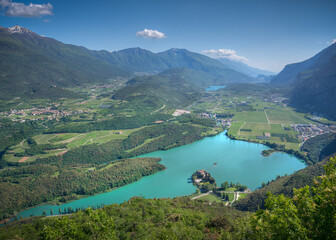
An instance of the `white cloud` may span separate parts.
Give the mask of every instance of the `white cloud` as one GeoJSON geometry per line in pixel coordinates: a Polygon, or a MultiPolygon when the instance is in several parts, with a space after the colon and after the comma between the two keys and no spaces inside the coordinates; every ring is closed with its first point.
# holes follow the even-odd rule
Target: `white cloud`
{"type": "Polygon", "coordinates": [[[52,15],[52,11],[53,7],[50,3],[44,4],[34,4],[30,3],[29,5],[24,5],[26,4],[22,3],[13,2],[9,0],[0,0],[0,6],[4,9],[6,9],[6,15],[10,16],[27,17],[36,17],[46,15],[52,15]]]}
{"type": "Polygon", "coordinates": [[[11,1],[9,0],[0,0],[0,6],[3,8],[8,7],[11,3],[11,1]]]}
{"type": "Polygon", "coordinates": [[[202,53],[203,54],[212,58],[226,58],[235,61],[241,62],[248,61],[248,59],[242,56],[236,55],[238,54],[234,51],[236,50],[226,49],[212,49],[208,50],[203,50],[202,53]]]}
{"type": "Polygon", "coordinates": [[[166,35],[163,33],[156,30],[146,29],[142,30],[144,31],[139,31],[135,34],[139,37],[149,38],[154,39],[159,39],[166,38],[166,35]]]}

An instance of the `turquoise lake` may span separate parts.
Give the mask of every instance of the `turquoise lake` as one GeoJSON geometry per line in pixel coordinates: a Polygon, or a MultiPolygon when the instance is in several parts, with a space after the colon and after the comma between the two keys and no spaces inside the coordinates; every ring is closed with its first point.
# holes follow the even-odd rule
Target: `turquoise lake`
{"type": "Polygon", "coordinates": [[[217,91],[219,89],[227,87],[225,86],[208,86],[210,87],[206,88],[206,91],[209,92],[213,91],[217,91]]]}
{"type": "Polygon", "coordinates": [[[261,151],[268,148],[263,145],[228,139],[224,132],[214,137],[208,137],[194,143],[176,148],[166,151],[159,151],[143,155],[138,157],[159,157],[162,159],[161,164],[165,165],[167,169],[152,175],[145,177],[138,181],[112,191],[70,202],[59,206],[51,205],[46,205],[33,208],[24,211],[20,213],[20,217],[25,217],[41,215],[46,211],[49,216],[51,208],[54,214],[59,214],[59,208],[63,209],[70,207],[73,209],[104,204],[121,203],[129,199],[134,196],[142,196],[146,198],[157,198],[182,196],[194,193],[196,189],[188,180],[196,170],[204,169],[212,174],[218,184],[227,181],[238,182],[248,186],[252,191],[261,186],[262,182],[266,182],[273,179],[278,175],[290,174],[305,167],[305,164],[292,155],[277,152],[268,157],[261,156],[261,151]]]}

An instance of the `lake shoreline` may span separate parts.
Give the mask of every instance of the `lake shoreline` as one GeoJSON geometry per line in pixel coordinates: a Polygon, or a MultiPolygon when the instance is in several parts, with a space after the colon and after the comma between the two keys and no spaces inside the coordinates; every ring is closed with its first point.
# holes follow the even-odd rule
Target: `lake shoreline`
{"type": "MultiPolygon", "coordinates": [[[[116,190],[120,188],[139,181],[144,177],[152,175],[161,171],[162,171],[166,170],[166,166],[162,164],[159,164],[163,166],[162,170],[157,171],[152,173],[148,175],[145,175],[141,177],[137,180],[122,186],[111,188],[104,191],[101,191],[91,195],[81,195],[73,194],[68,196],[66,196],[71,198],[71,199],[61,203],[61,202],[58,201],[63,197],[59,197],[47,202],[41,203],[37,205],[22,209],[14,212],[13,216],[12,217],[6,219],[10,222],[16,219],[17,217],[17,219],[28,218],[26,217],[21,217],[20,214],[21,213],[25,211],[39,207],[47,206],[54,207],[59,207],[62,211],[62,206],[69,203],[86,198],[96,196],[101,194],[110,192],[116,190]]],[[[61,214],[57,214],[56,212],[53,214],[48,216],[60,215],[64,215],[69,213],[61,214]]],[[[113,160],[110,162],[106,164],[110,164],[116,161],[121,161],[119,160],[113,160]]],[[[158,162],[159,163],[161,162],[161,158],[158,162]]],[[[6,220],[4,219],[0,221],[6,220]]]]}
{"type": "MultiPolygon", "coordinates": [[[[21,212],[22,212],[39,207],[44,206],[57,206],[62,207],[62,205],[86,198],[91,197],[105,193],[107,193],[136,182],[140,181],[144,176],[141,177],[141,178],[136,181],[127,184],[122,186],[109,189],[105,191],[96,193],[92,195],[78,195],[74,194],[74,195],[79,198],[69,200],[69,201],[59,204],[57,204],[57,199],[61,198],[59,197],[47,202],[41,203],[37,205],[23,209],[14,213],[14,214],[11,218],[7,218],[11,220],[10,221],[16,218],[19,218],[21,212]]],[[[222,133],[225,130],[220,131],[218,128],[215,133],[206,133],[208,134],[202,136],[202,138],[194,141],[193,142],[171,148],[172,149],[191,144],[195,143],[195,142],[203,140],[204,138],[217,136],[217,135],[222,133]]],[[[164,167],[164,169],[160,171],[164,171],[166,168],[166,166],[162,164],[164,167]]],[[[108,163],[109,164],[113,162],[117,160],[113,160],[108,163]]],[[[163,150],[161,151],[166,151],[171,149],[165,149],[167,150],[163,150]]],[[[155,172],[155,173],[146,176],[152,175],[158,172],[155,172]]],[[[138,156],[131,158],[138,158],[138,156]]],[[[152,153],[152,152],[148,152],[150,153],[145,153],[147,154],[152,153]]],[[[154,152],[158,151],[159,150],[155,150],[154,152]]],[[[159,162],[160,163],[161,162],[161,158],[159,162]]]]}
{"type": "Polygon", "coordinates": [[[262,156],[267,157],[271,156],[272,154],[276,152],[280,152],[292,155],[299,159],[300,160],[305,163],[306,167],[310,165],[307,158],[302,157],[302,155],[297,153],[301,153],[299,152],[294,150],[288,149],[278,150],[273,147],[272,147],[267,144],[249,140],[244,139],[240,139],[235,137],[228,134],[227,130],[225,130],[225,135],[232,140],[236,140],[241,141],[252,143],[259,144],[269,147],[269,149],[265,150],[264,149],[261,153],[262,156]],[[264,153],[264,151],[270,151],[270,153],[264,153]]]}
{"type": "MultiPolygon", "coordinates": [[[[248,158],[251,157],[248,153],[245,154],[244,149],[252,149],[254,158],[261,159],[257,161],[264,161],[263,158],[257,157],[264,145],[259,143],[254,143],[257,145],[249,145],[242,143],[248,141],[242,141],[238,139],[232,139],[227,136],[226,132],[222,132],[211,137],[205,136],[201,139],[194,142],[165,151],[158,151],[146,154],[150,156],[141,155],[137,157],[156,157],[161,158],[160,164],[164,165],[166,169],[147,176],[136,181],[118,188],[111,189],[107,191],[93,195],[83,196],[79,199],[67,202],[68,205],[60,204],[59,208],[66,208],[70,206],[73,210],[81,206],[97,206],[102,205],[118,204],[128,200],[133,196],[141,196],[147,198],[171,198],[181,196],[187,196],[194,193],[194,187],[186,186],[187,181],[182,179],[177,179],[180,175],[174,175],[177,182],[172,185],[171,182],[165,187],[165,182],[169,177],[162,178],[163,175],[175,174],[175,171],[179,169],[178,164],[187,165],[188,169],[198,168],[199,163],[206,165],[205,169],[208,169],[216,174],[221,173],[226,178],[224,181],[231,179],[231,177],[222,172],[223,165],[227,168],[223,159],[211,159],[212,154],[219,158],[224,150],[225,157],[227,152],[224,148],[229,148],[229,152],[233,151],[248,158]],[[176,154],[182,153],[183,157],[179,160],[167,159],[167,155],[172,154],[168,152],[176,154]],[[200,162],[187,154],[197,154],[195,155],[203,160],[200,162]],[[144,191],[143,186],[147,186],[151,187],[151,193],[144,191]],[[201,151],[204,146],[206,150],[202,154],[194,153],[194,151],[201,151]],[[156,179],[155,184],[160,185],[153,188],[153,181],[150,179],[156,179]],[[186,193],[183,189],[189,189],[186,193]],[[78,203],[70,204],[78,200],[78,203]],[[174,161],[179,161],[180,163],[176,162],[174,166],[174,161]],[[221,150],[218,153],[218,146],[221,150]],[[163,154],[164,158],[159,156],[163,154]],[[98,198],[97,195],[103,195],[98,198]],[[182,185],[178,184],[179,180],[182,185]],[[235,146],[233,150],[231,146],[235,146]],[[212,164],[216,161],[216,165],[212,164]],[[203,164],[204,158],[206,160],[203,164]]],[[[269,168],[274,169],[275,174],[286,174],[296,170],[300,164],[291,161],[292,163],[288,162],[289,159],[296,156],[275,155],[270,161],[265,162],[265,169],[269,168]],[[281,170],[274,166],[274,164],[278,165],[285,160],[290,164],[281,170]],[[282,161],[273,162],[276,158],[282,161]]],[[[49,214],[50,209],[47,207],[38,209],[24,213],[24,217],[20,215],[24,211],[42,206],[48,206],[48,202],[20,211],[18,215],[25,219],[32,211],[34,216],[42,215],[43,209],[49,214]]],[[[272,171],[261,177],[264,178],[273,179],[272,171]]],[[[49,207],[53,209],[53,212],[58,214],[57,204],[49,207]]],[[[247,161],[253,166],[255,160],[252,159],[247,161]]],[[[188,170],[188,178],[195,169],[193,170],[188,170]]],[[[240,178],[244,182],[244,177],[236,176],[240,182],[240,178]]],[[[258,187],[255,182],[250,189],[258,187]]],[[[219,177],[219,181],[223,181],[223,177],[219,177]]],[[[237,179],[232,178],[233,181],[237,181],[237,179]]],[[[254,180],[260,182],[265,180],[254,180]]],[[[302,166],[299,169],[306,167],[302,166]]]]}

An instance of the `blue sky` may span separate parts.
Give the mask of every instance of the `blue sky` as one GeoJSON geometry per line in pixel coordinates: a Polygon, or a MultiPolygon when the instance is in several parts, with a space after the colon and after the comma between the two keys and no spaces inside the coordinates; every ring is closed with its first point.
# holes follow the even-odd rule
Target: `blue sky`
{"type": "Polygon", "coordinates": [[[65,43],[78,45],[97,50],[117,50],[133,47],[140,47],[156,52],[163,51],[172,48],[183,48],[200,53],[205,50],[227,49],[216,53],[235,58],[239,60],[243,60],[249,65],[272,71],[280,71],[286,64],[304,60],[312,56],[329,45],[336,36],[336,0],[225,0],[164,0],[89,0],[33,0],[29,1],[13,0],[0,0],[0,26],[9,27],[17,24],[27,28],[39,34],[54,38],[65,43]]]}

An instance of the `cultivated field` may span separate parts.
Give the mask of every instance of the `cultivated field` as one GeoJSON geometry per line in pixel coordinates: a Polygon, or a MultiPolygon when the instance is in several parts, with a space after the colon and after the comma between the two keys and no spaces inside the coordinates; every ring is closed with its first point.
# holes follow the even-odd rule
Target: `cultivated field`
{"type": "Polygon", "coordinates": [[[258,94],[242,91],[243,93],[234,94],[230,91],[222,90],[211,94],[207,94],[203,99],[192,105],[192,109],[199,112],[201,111],[216,114],[220,116],[233,115],[230,129],[228,130],[228,134],[238,139],[239,139],[262,143],[266,141],[284,145],[290,149],[299,150],[300,142],[296,135],[299,134],[291,129],[291,124],[311,124],[313,122],[306,118],[304,114],[295,112],[294,110],[282,103],[272,99],[272,93],[266,94],[262,93],[258,94]]]}

